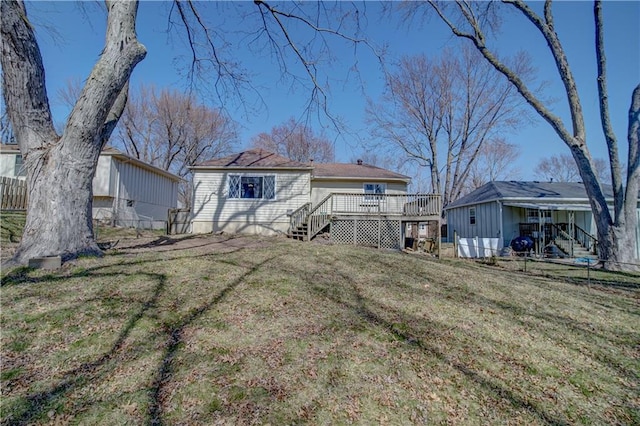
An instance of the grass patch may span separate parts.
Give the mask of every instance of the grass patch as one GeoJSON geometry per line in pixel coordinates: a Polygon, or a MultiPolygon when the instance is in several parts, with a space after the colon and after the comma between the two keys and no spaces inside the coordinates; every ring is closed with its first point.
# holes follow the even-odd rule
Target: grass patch
{"type": "Polygon", "coordinates": [[[3,276],[0,313],[3,398],[0,402],[3,423],[139,424],[160,421],[166,424],[440,424],[637,424],[639,420],[639,276],[598,272],[597,283],[580,281],[581,268],[571,273],[565,267],[523,274],[516,263],[498,262],[493,266],[455,259],[436,261],[383,250],[302,243],[280,239],[228,239],[217,235],[209,244],[226,249],[136,252],[123,250],[100,259],[77,259],[56,273],[17,269],[3,276]]]}
{"type": "Polygon", "coordinates": [[[0,244],[19,243],[21,238],[22,232],[26,218],[25,212],[0,211],[0,244]]]}

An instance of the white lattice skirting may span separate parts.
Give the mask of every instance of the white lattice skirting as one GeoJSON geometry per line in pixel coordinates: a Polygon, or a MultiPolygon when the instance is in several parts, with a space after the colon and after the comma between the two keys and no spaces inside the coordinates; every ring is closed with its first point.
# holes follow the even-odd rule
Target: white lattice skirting
{"type": "Polygon", "coordinates": [[[398,220],[391,220],[385,219],[381,220],[361,219],[334,219],[331,223],[330,233],[332,242],[336,244],[349,244],[394,249],[401,249],[401,222],[398,220]]]}

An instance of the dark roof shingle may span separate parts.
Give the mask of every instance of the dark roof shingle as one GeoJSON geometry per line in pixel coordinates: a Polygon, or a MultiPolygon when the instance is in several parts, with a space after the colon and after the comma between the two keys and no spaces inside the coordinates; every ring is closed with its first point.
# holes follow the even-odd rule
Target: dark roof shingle
{"type": "MultiPolygon", "coordinates": [[[[448,205],[446,209],[467,205],[475,204],[504,199],[539,200],[558,200],[562,199],[581,200],[589,200],[583,183],[577,182],[548,182],[526,181],[494,181],[486,184],[448,205]]],[[[611,185],[603,185],[604,194],[606,198],[612,198],[613,194],[611,185]]]]}
{"type": "Polygon", "coordinates": [[[194,168],[257,168],[286,168],[312,170],[312,177],[317,178],[377,179],[386,180],[396,180],[409,181],[410,177],[374,166],[365,164],[333,163],[315,163],[307,164],[291,160],[283,156],[261,149],[250,149],[245,151],[221,158],[209,160],[195,165],[194,168]]]}
{"type": "Polygon", "coordinates": [[[306,164],[292,160],[274,153],[260,149],[250,149],[245,151],[220,158],[206,161],[195,166],[196,167],[215,167],[213,168],[224,167],[253,168],[309,168],[310,166],[306,164]]]}
{"type": "Polygon", "coordinates": [[[407,181],[411,179],[407,176],[374,166],[366,164],[342,163],[318,163],[313,165],[313,178],[346,178],[379,179],[386,179],[407,181]]]}

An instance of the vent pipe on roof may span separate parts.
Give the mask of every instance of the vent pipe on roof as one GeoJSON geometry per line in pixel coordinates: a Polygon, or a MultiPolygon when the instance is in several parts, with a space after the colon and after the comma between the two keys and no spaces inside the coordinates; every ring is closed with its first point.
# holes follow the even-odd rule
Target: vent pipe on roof
{"type": "Polygon", "coordinates": [[[363,163],[364,162],[360,159],[358,159],[357,162],[358,165],[362,165],[363,163]]]}

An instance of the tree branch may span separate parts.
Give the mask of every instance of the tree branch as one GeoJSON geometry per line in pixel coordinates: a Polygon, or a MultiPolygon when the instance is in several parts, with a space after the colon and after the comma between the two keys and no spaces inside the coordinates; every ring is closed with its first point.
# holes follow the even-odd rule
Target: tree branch
{"type": "Polygon", "coordinates": [[[25,156],[33,149],[44,146],[47,141],[57,140],[57,136],[52,119],[45,83],[44,67],[41,54],[33,28],[28,19],[24,3],[20,1],[0,1],[0,37],[3,54],[0,55],[2,68],[3,93],[10,121],[13,127],[13,131],[21,151],[25,156]],[[21,55],[10,55],[3,52],[25,52],[21,55]]]}
{"type": "Polygon", "coordinates": [[[599,97],[600,115],[602,127],[608,150],[611,178],[614,194],[614,205],[615,217],[618,217],[623,208],[624,198],[620,163],[619,159],[618,144],[610,119],[610,115],[608,101],[607,78],[606,71],[606,59],[604,45],[604,33],[601,1],[594,1],[595,41],[595,45],[597,61],[597,84],[599,97]]]}

